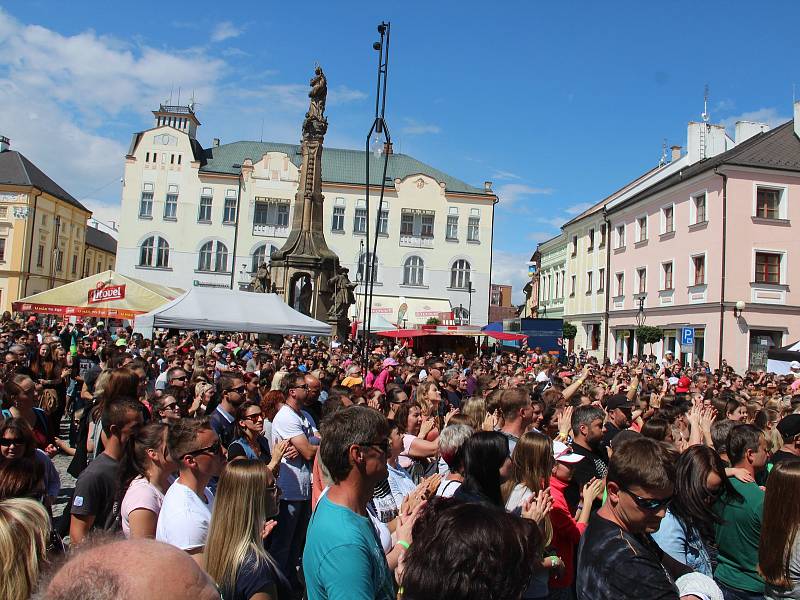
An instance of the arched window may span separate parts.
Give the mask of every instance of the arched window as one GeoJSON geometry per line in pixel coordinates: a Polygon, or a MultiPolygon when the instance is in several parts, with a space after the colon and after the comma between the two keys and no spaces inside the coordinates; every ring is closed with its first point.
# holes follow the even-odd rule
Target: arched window
{"type": "Polygon", "coordinates": [[[152,266],[153,261],[154,245],[155,240],[154,235],[145,239],[140,248],[140,253],[139,266],[152,266]]]}
{"type": "Polygon", "coordinates": [[[163,238],[156,236],[150,236],[143,241],[140,247],[139,266],[162,268],[169,268],[169,243],[163,238]]]}
{"type": "Polygon", "coordinates": [[[372,255],[372,253],[362,253],[359,258],[357,272],[357,279],[364,282],[366,270],[366,264],[369,263],[372,269],[371,272],[372,274],[371,281],[378,281],[377,273],[378,275],[378,260],[376,256],[372,255]]]}
{"type": "Polygon", "coordinates": [[[462,289],[469,289],[471,286],[471,277],[470,279],[471,266],[468,260],[460,259],[453,263],[451,270],[451,288],[462,289]]]}
{"type": "Polygon", "coordinates": [[[227,268],[228,252],[226,245],[218,241],[209,241],[202,246],[199,253],[198,270],[201,271],[228,272],[227,268]]]}
{"type": "Polygon", "coordinates": [[[268,266],[270,263],[271,255],[276,249],[276,247],[272,245],[264,244],[258,247],[257,247],[252,256],[251,271],[253,274],[257,271],[259,264],[266,262],[268,266]]]}
{"type": "Polygon", "coordinates": [[[453,315],[454,319],[459,325],[469,323],[469,311],[462,306],[458,306],[453,308],[453,315]]]}
{"type": "Polygon", "coordinates": [[[217,272],[226,272],[227,270],[228,251],[226,245],[221,242],[217,242],[216,246],[215,257],[215,263],[214,270],[217,272]]]}
{"type": "Polygon", "coordinates": [[[157,243],[156,262],[155,266],[158,267],[165,268],[169,266],[169,245],[167,241],[163,238],[159,238],[157,243]]]}
{"type": "Polygon", "coordinates": [[[411,256],[405,261],[403,271],[403,284],[408,285],[419,286],[423,285],[424,267],[424,262],[422,258],[417,256],[411,256]]]}

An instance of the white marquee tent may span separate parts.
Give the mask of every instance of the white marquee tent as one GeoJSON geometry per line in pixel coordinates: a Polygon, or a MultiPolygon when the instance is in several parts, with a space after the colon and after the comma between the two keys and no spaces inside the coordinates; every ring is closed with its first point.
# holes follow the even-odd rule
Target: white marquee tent
{"type": "Polygon", "coordinates": [[[768,352],[767,372],[781,375],[790,373],[790,365],[792,361],[800,361],[800,341],[794,343],[781,348],[770,349],[768,352]]]}
{"type": "Polygon", "coordinates": [[[152,337],[153,328],[171,328],[185,330],[233,331],[287,335],[293,334],[327,336],[331,334],[331,326],[292,309],[277,294],[264,294],[226,289],[195,287],[174,300],[148,313],[136,317],[135,330],[147,337],[152,337]]]}

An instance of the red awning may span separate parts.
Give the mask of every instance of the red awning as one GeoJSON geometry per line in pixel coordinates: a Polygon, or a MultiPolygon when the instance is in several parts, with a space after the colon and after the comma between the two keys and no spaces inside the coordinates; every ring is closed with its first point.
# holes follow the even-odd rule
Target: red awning
{"type": "Polygon", "coordinates": [[[394,330],[375,332],[378,335],[393,338],[411,338],[431,335],[431,332],[421,329],[398,329],[394,330]]]}
{"type": "Polygon", "coordinates": [[[527,339],[527,335],[519,333],[508,332],[494,331],[483,331],[482,334],[493,338],[498,340],[505,341],[521,341],[527,339]]]}

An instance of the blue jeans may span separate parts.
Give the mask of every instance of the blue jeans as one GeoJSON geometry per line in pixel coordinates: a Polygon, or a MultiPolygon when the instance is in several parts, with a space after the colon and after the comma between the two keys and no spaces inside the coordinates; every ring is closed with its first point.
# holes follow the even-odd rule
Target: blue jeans
{"type": "Polygon", "coordinates": [[[278,523],[271,535],[270,552],[278,565],[296,590],[300,587],[300,583],[297,575],[297,571],[305,542],[306,534],[311,514],[311,500],[281,500],[277,519],[278,523]]]}
{"type": "Polygon", "coordinates": [[[720,588],[723,594],[724,600],[764,600],[764,592],[758,593],[729,587],[717,580],[714,580],[720,588]]]}

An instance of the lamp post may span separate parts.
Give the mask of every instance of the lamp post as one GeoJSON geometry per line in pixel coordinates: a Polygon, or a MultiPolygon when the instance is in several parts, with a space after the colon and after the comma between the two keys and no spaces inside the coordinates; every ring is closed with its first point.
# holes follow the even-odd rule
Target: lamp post
{"type": "MultiPolygon", "coordinates": [[[[472,295],[476,290],[472,287],[471,280],[468,283],[468,289],[467,291],[469,295],[468,315],[467,316],[468,325],[471,325],[471,315],[472,299],[472,295]]],[[[462,319],[463,320],[463,315],[462,319]]]]}
{"type": "MultiPolygon", "coordinates": [[[[645,298],[643,294],[638,298],[639,306],[635,319],[637,327],[638,329],[644,325],[646,317],[644,309],[645,298]]],[[[639,340],[639,355],[642,356],[643,350],[641,340],[639,340]]]]}

